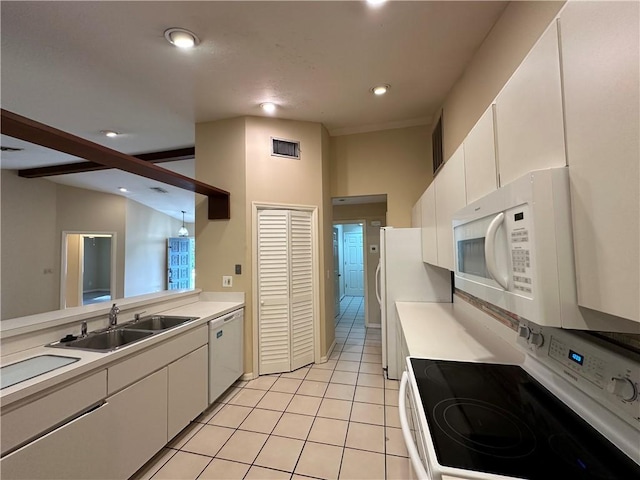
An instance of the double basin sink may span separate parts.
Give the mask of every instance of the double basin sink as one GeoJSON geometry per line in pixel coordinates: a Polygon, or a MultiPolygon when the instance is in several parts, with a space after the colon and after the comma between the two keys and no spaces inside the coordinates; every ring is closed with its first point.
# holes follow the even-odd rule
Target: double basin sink
{"type": "Polygon", "coordinates": [[[85,336],[67,341],[60,341],[46,345],[52,347],[68,349],[75,349],[105,352],[115,350],[121,347],[144,339],[161,332],[184,324],[198,318],[194,317],[159,315],[153,315],[129,322],[109,329],[92,332],[85,336]]]}

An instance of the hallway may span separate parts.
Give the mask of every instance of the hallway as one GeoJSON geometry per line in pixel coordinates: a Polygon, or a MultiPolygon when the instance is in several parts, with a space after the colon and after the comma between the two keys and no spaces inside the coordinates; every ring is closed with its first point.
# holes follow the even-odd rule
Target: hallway
{"type": "Polygon", "coordinates": [[[341,314],[336,319],[336,345],[328,361],[288,373],[263,376],[249,382],[238,382],[133,477],[137,479],[308,479],[405,479],[409,478],[408,461],[398,417],[398,382],[384,379],[381,366],[381,330],[364,327],[364,297],[344,297],[341,303],[341,314]]]}

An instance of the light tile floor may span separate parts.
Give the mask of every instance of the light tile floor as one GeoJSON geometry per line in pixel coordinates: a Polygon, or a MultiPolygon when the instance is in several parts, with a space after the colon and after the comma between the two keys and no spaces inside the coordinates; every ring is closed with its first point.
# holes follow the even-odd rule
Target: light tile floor
{"type": "Polygon", "coordinates": [[[341,304],[341,314],[336,319],[336,346],[327,362],[304,367],[290,373],[262,376],[249,382],[238,382],[131,478],[136,480],[149,479],[309,479],[405,479],[409,477],[407,453],[403,441],[398,415],[398,382],[384,379],[381,364],[381,330],[364,327],[363,297],[345,297],[341,304]]]}

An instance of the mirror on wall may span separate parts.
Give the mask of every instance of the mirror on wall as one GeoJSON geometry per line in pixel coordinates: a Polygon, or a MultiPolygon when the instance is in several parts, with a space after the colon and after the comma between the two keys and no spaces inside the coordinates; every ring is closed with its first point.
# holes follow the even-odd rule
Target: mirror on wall
{"type": "MultiPolygon", "coordinates": [[[[47,153],[62,155],[42,147],[12,140],[11,144],[19,143],[23,151],[2,153],[1,188],[1,274],[0,297],[1,320],[19,317],[95,302],[110,301],[169,289],[167,260],[168,238],[177,237],[184,219],[188,231],[193,235],[196,203],[205,201],[207,197],[115,169],[39,178],[19,177],[16,170],[36,166],[28,158],[48,158],[47,153]],[[110,264],[108,282],[105,276],[82,275],[77,259],[75,279],[64,273],[69,271],[67,244],[70,234],[85,235],[77,237],[85,250],[109,239],[110,264]],[[69,291],[75,292],[74,299],[68,296],[69,291]]],[[[195,174],[195,159],[164,163],[163,167],[191,177],[195,174]]],[[[103,245],[102,257],[107,247],[103,245]]]]}

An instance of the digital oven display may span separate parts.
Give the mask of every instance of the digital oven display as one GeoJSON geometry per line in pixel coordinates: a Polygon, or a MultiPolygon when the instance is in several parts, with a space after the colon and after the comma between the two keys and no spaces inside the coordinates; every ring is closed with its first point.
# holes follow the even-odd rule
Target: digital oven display
{"type": "Polygon", "coordinates": [[[584,356],[572,350],[569,350],[569,358],[576,363],[583,366],[584,356]]]}

